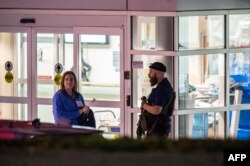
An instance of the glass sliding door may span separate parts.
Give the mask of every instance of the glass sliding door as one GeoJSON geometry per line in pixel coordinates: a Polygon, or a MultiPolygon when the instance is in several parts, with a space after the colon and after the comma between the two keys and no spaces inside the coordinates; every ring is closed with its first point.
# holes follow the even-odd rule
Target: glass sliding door
{"type": "Polygon", "coordinates": [[[107,35],[80,35],[79,48],[79,57],[80,69],[79,69],[81,81],[81,91],[85,94],[85,98],[89,100],[93,99],[100,100],[116,101],[120,101],[120,36],[116,35],[107,35]]]}
{"type": "Polygon", "coordinates": [[[54,123],[54,119],[52,109],[52,100],[54,93],[61,87],[54,80],[57,74],[57,66],[61,67],[59,71],[61,72],[60,74],[62,75],[64,71],[72,70],[73,66],[73,42],[69,43],[65,40],[66,36],[70,36],[73,37],[72,30],[63,28],[33,28],[33,41],[36,47],[33,48],[33,53],[34,53],[33,57],[34,69],[34,75],[33,79],[34,83],[33,92],[33,112],[32,114],[34,118],[39,118],[41,122],[54,123]]]}
{"type": "MultiPolygon", "coordinates": [[[[54,78],[57,73],[55,71],[55,67],[58,63],[62,65],[62,71],[71,70],[72,70],[73,66],[73,43],[70,44],[65,42],[64,37],[66,34],[64,33],[42,33],[38,32],[36,36],[37,46],[37,56],[36,60],[37,66],[37,76],[36,80],[37,84],[37,97],[40,98],[51,98],[56,90],[58,90],[58,85],[54,83],[54,78]]],[[[73,34],[67,34],[68,35],[74,36],[73,35],[73,34]]]]}
{"type": "Polygon", "coordinates": [[[36,84],[33,95],[36,96],[33,106],[33,113],[34,117],[38,118],[43,122],[49,122],[54,123],[52,108],[52,98],[54,94],[60,87],[54,80],[56,74],[57,63],[62,67],[62,74],[66,71],[70,70],[76,73],[79,85],[79,90],[82,94],[85,100],[86,104],[90,106],[93,111],[96,118],[96,128],[104,131],[107,137],[118,137],[122,131],[121,118],[123,116],[122,112],[124,105],[122,91],[123,84],[121,80],[122,75],[120,74],[123,72],[121,63],[122,59],[120,46],[122,41],[120,29],[106,28],[91,28],[91,32],[88,28],[62,29],[47,28],[36,28],[34,31],[34,39],[36,46],[33,51],[36,55],[33,61],[36,66],[34,80],[36,84]]]}
{"type": "Polygon", "coordinates": [[[77,34],[78,44],[77,48],[78,52],[78,65],[77,69],[79,77],[79,89],[87,103],[91,107],[94,112],[96,119],[96,124],[97,129],[103,130],[105,132],[105,136],[113,138],[118,136],[124,131],[122,127],[122,121],[121,120],[123,116],[124,104],[122,76],[123,69],[122,62],[123,56],[122,58],[121,38],[122,30],[113,28],[76,28],[73,32],[77,34]]]}
{"type": "Polygon", "coordinates": [[[28,65],[27,67],[28,61],[28,45],[27,45],[29,29],[25,28],[1,27],[0,30],[0,74],[1,79],[0,80],[0,119],[19,120],[28,120],[28,109],[27,105],[29,102],[28,98],[30,91],[28,84],[29,84],[28,77],[28,65]]]}
{"type": "Polygon", "coordinates": [[[107,137],[115,138],[124,134],[124,115],[125,103],[124,99],[123,62],[123,37],[123,29],[117,28],[48,28],[44,27],[16,28],[0,28],[0,46],[1,56],[0,67],[1,71],[0,92],[0,119],[27,120],[38,118],[41,122],[54,123],[52,104],[52,99],[54,94],[60,87],[55,80],[57,74],[58,66],[60,66],[61,75],[66,71],[70,70],[75,72],[79,81],[79,90],[83,95],[87,105],[94,111],[96,119],[96,128],[104,131],[107,137]]]}

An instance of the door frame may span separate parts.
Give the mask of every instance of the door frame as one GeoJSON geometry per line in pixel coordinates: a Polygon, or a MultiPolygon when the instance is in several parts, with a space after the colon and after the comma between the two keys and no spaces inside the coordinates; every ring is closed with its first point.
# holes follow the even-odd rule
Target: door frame
{"type": "MultiPolygon", "coordinates": [[[[79,39],[78,41],[79,34],[85,34],[89,35],[93,34],[97,35],[99,34],[112,35],[116,35],[120,36],[120,101],[95,101],[93,104],[91,100],[87,100],[85,101],[87,105],[90,105],[94,107],[103,107],[120,108],[120,135],[123,136],[125,135],[125,119],[126,113],[125,102],[125,98],[124,73],[124,62],[125,58],[124,49],[124,29],[120,27],[75,27],[73,28],[74,40],[74,61],[75,69],[78,69],[79,67],[78,59],[76,59],[80,56],[78,55],[79,45],[79,39]]],[[[79,76],[79,70],[75,70],[76,75],[79,76]]]]}
{"type": "MultiPolygon", "coordinates": [[[[28,64],[31,64],[31,45],[28,44],[31,40],[31,28],[29,27],[22,27],[4,26],[0,26],[0,32],[15,33],[27,33],[27,59],[26,65],[27,71],[27,95],[26,97],[10,96],[0,96],[0,99],[1,103],[18,104],[27,104],[27,110],[31,110],[32,109],[31,106],[32,101],[30,97],[28,96],[31,96],[32,91],[29,87],[33,84],[32,83],[31,77],[29,71],[31,68],[32,67],[28,64]]],[[[31,118],[31,114],[30,111],[27,111],[27,118],[29,119],[31,118]]]]}
{"type": "Polygon", "coordinates": [[[37,117],[37,115],[38,107],[37,109],[38,104],[51,105],[52,103],[52,97],[50,98],[41,98],[37,97],[37,74],[37,53],[36,34],[39,33],[72,33],[72,28],[68,28],[58,27],[57,28],[53,27],[32,27],[31,29],[32,33],[31,35],[32,37],[30,45],[32,46],[32,49],[31,64],[33,64],[30,70],[30,74],[32,79],[31,88],[31,111],[28,112],[31,112],[31,118],[29,119],[33,119],[37,117]]]}

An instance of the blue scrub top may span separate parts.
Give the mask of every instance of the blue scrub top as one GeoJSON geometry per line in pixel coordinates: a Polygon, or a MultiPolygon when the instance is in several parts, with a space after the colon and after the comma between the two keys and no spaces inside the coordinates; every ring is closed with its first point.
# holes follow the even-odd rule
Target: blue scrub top
{"type": "Polygon", "coordinates": [[[80,107],[81,109],[85,104],[83,97],[80,93],[77,93],[75,98],[71,98],[73,97],[67,94],[67,93],[60,90],[56,92],[53,97],[53,110],[54,118],[56,125],[59,121],[60,120],[69,120],[71,125],[78,125],[77,117],[80,115],[79,111],[80,107]]]}

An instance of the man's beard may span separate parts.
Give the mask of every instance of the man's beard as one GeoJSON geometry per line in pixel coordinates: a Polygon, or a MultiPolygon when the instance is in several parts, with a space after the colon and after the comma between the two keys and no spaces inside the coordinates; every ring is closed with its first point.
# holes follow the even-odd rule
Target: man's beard
{"type": "Polygon", "coordinates": [[[150,81],[151,86],[153,86],[157,84],[158,82],[158,80],[156,76],[152,76],[154,77],[151,77],[149,81],[150,81]]]}

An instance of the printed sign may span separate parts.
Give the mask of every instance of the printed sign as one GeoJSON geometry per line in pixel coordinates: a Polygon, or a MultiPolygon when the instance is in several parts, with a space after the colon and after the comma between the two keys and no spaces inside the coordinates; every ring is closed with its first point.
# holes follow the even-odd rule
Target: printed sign
{"type": "Polygon", "coordinates": [[[245,149],[239,150],[241,149],[232,149],[228,150],[224,150],[224,166],[248,166],[250,162],[249,161],[250,151],[245,149]]]}
{"type": "Polygon", "coordinates": [[[52,78],[52,76],[48,75],[39,75],[38,74],[37,79],[44,80],[51,80],[52,78]]]}
{"type": "Polygon", "coordinates": [[[143,66],[143,61],[133,61],[132,64],[132,68],[141,68],[142,70],[143,66]]]}

